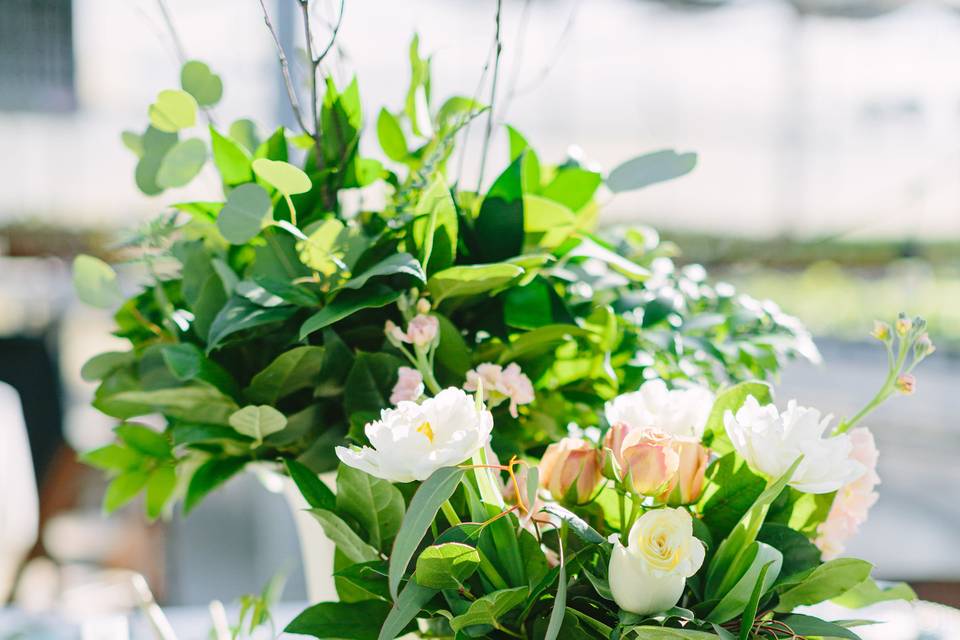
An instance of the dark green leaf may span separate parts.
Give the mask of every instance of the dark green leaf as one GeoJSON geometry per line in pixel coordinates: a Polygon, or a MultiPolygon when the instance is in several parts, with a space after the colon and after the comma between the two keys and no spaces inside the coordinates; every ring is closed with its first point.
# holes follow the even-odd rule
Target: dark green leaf
{"type": "Polygon", "coordinates": [[[347,281],[341,286],[351,289],[361,289],[370,279],[375,278],[398,276],[404,276],[410,286],[417,286],[426,282],[426,276],[418,260],[408,253],[397,253],[385,259],[347,281]]]}
{"type": "Polygon", "coordinates": [[[240,458],[213,458],[202,464],[194,473],[189,483],[184,502],[184,513],[190,513],[204,497],[243,469],[248,460],[240,458]]]}
{"type": "Polygon", "coordinates": [[[401,636],[420,611],[439,591],[418,585],[415,580],[409,580],[397,599],[378,634],[378,640],[393,640],[401,636]]]}
{"type": "Polygon", "coordinates": [[[391,608],[389,603],[378,600],[368,600],[354,603],[330,602],[313,605],[301,613],[283,630],[287,633],[309,635],[319,638],[333,638],[349,640],[376,640],[381,626],[386,619],[391,608]]]}
{"type": "Polygon", "coordinates": [[[851,640],[861,640],[859,636],[845,627],[810,616],[799,614],[792,614],[779,619],[799,636],[805,637],[812,636],[827,638],[839,638],[851,640]]]}
{"type": "Polygon", "coordinates": [[[483,239],[481,245],[481,254],[484,262],[500,262],[520,254],[523,246],[524,232],[524,214],[522,186],[522,159],[518,158],[498,177],[484,198],[475,225],[475,230],[478,236],[483,239]]]}
{"type": "Polygon", "coordinates": [[[212,322],[210,329],[207,349],[208,353],[218,348],[226,338],[238,332],[245,330],[285,321],[291,317],[296,311],[295,307],[281,307],[265,308],[259,307],[239,296],[234,296],[227,303],[212,322]]]}
{"type": "Polygon", "coordinates": [[[294,460],[285,459],[284,463],[289,475],[306,501],[311,507],[331,511],[336,508],[336,497],[329,487],[312,471],[304,465],[294,460]]]}
{"type": "Polygon", "coordinates": [[[397,380],[397,373],[402,361],[392,355],[384,353],[360,353],[356,357],[345,382],[344,397],[344,407],[348,415],[356,413],[366,413],[377,414],[382,409],[390,406],[389,399],[391,391],[397,380]]]}
{"type": "Polygon", "coordinates": [[[333,512],[324,509],[314,508],[309,511],[319,522],[328,538],[335,543],[338,550],[354,562],[368,562],[380,558],[377,550],[362,540],[359,535],[344,522],[342,518],[333,512]]]}
{"type": "Polygon", "coordinates": [[[177,379],[184,382],[195,380],[200,380],[212,385],[224,393],[233,397],[238,393],[236,383],[227,371],[217,363],[211,360],[195,345],[188,343],[181,343],[163,347],[162,352],[164,360],[170,370],[177,379]]]}
{"type": "Polygon", "coordinates": [[[324,362],[324,348],[316,346],[301,346],[282,353],[265,368],[254,376],[244,393],[251,402],[262,404],[274,404],[280,399],[301,389],[315,387],[319,381],[319,375],[324,362]]]}
{"type": "Polygon", "coordinates": [[[771,388],[768,383],[760,381],[745,381],[724,389],[717,395],[706,425],[703,439],[705,444],[709,446],[721,456],[733,450],[726,434],[724,424],[724,416],[727,411],[735,413],[741,408],[747,397],[752,396],[762,405],[768,404],[773,401],[771,388]]]}
{"type": "Polygon", "coordinates": [[[397,534],[404,517],[405,502],[402,495],[398,489],[390,483],[348,466],[340,465],[337,476],[337,490],[336,503],[338,512],[352,517],[366,531],[368,540],[373,547],[382,550],[386,550],[397,534]]]}
{"type": "Polygon", "coordinates": [[[816,604],[840,596],[868,579],[873,566],[865,561],[852,558],[839,558],[820,565],[800,582],[781,593],[776,611],[790,611],[799,606],[816,604]]]}
{"type": "Polygon", "coordinates": [[[383,307],[396,301],[400,297],[401,292],[376,283],[359,290],[346,290],[341,293],[331,302],[304,322],[300,330],[300,338],[304,339],[311,334],[346,318],[363,309],[383,307]]]}

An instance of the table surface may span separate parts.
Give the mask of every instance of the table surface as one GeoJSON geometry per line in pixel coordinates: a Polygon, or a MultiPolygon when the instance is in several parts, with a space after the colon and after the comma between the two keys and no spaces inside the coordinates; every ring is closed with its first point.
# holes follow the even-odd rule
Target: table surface
{"type": "MultiPolygon", "coordinates": [[[[805,612],[813,613],[825,619],[863,619],[878,620],[881,624],[859,627],[854,630],[864,640],[955,640],[960,637],[960,610],[921,601],[913,603],[898,602],[884,603],[858,610],[851,610],[830,604],[807,608],[805,612]]],[[[0,640],[80,640],[80,622],[54,618],[49,615],[31,616],[16,611],[0,609],[0,640]]],[[[179,640],[208,640],[210,631],[210,620],[204,607],[180,607],[167,609],[167,614],[179,640]]],[[[130,618],[130,635],[133,640],[155,640],[149,625],[139,614],[130,618]]],[[[305,606],[295,603],[283,603],[273,612],[278,630],[305,606]]],[[[269,629],[264,629],[258,638],[272,638],[269,629]]],[[[280,634],[284,638],[303,637],[280,634]]]]}

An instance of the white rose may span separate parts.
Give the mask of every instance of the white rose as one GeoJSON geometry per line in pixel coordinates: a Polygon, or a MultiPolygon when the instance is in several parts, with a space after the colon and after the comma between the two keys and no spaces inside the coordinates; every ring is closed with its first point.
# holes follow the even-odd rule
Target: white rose
{"type": "Polygon", "coordinates": [[[605,416],[610,425],[621,423],[627,425],[631,429],[641,429],[654,428],[671,435],[701,438],[714,401],[714,396],[709,390],[698,386],[692,386],[680,389],[668,389],[663,380],[655,379],[644,383],[638,391],[621,395],[605,405],[605,416]]]}
{"type": "Polygon", "coordinates": [[[486,410],[478,411],[475,400],[459,389],[449,388],[420,403],[402,401],[393,409],[382,410],[380,421],[368,423],[365,427],[365,433],[373,447],[336,447],[336,454],[343,463],[391,482],[424,481],[438,468],[459,465],[487,444],[493,426],[492,415],[486,410]]]}
{"type": "Polygon", "coordinates": [[[752,469],[769,478],[780,478],[802,454],[803,458],[788,484],[803,493],[820,494],[835,491],[864,473],[865,467],[850,455],[853,446],[847,434],[824,438],[832,415],[822,418],[819,410],[799,406],[791,399],[786,410],[781,414],[773,404],[761,406],[753,396],[749,396],[735,415],[728,410],[724,417],[726,431],[737,453],[746,460],[752,469]]]}
{"type": "Polygon", "coordinates": [[[687,578],[694,575],[703,564],[705,552],[702,542],[693,536],[691,515],[681,507],[650,510],[637,519],[628,536],[628,544],[625,548],[616,538],[609,566],[609,584],[615,601],[622,610],[641,615],[655,614],[669,609],[679,601],[687,578]]]}

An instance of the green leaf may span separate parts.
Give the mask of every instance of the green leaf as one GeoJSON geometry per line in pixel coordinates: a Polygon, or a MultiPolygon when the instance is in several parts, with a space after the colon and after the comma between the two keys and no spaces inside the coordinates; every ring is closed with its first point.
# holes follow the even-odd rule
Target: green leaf
{"type": "Polygon", "coordinates": [[[385,154],[390,159],[398,162],[402,162],[407,159],[408,153],[408,149],[404,134],[396,117],[384,108],[382,108],[378,116],[377,125],[377,132],[379,143],[385,154]]]}
{"type": "Polygon", "coordinates": [[[143,425],[132,423],[124,423],[113,430],[121,440],[133,450],[147,456],[163,459],[170,458],[172,454],[170,443],[166,436],[143,425]]]}
{"type": "Polygon", "coordinates": [[[480,252],[483,262],[500,262],[520,254],[523,248],[524,230],[524,211],[522,185],[522,158],[518,158],[498,177],[484,198],[474,228],[477,235],[481,239],[480,252]]]}
{"type": "Polygon", "coordinates": [[[132,131],[123,131],[121,134],[121,139],[124,145],[139,158],[142,158],[145,152],[142,136],[132,131]]]}
{"type": "Polygon", "coordinates": [[[244,468],[247,460],[242,458],[213,458],[202,464],[194,473],[189,482],[184,503],[184,513],[189,514],[200,502],[205,496],[228,480],[244,468]]]}
{"type": "Polygon", "coordinates": [[[177,142],[178,137],[177,133],[164,132],[150,125],[141,138],[141,144],[143,151],[135,170],[135,181],[139,189],[147,195],[157,195],[163,190],[157,183],[157,175],[164,157],[167,153],[177,142]]]}
{"type": "Polygon", "coordinates": [[[478,625],[489,625],[494,626],[499,625],[501,619],[504,615],[525,602],[529,590],[526,586],[516,588],[500,590],[479,598],[473,602],[464,614],[454,617],[450,622],[450,626],[456,633],[467,627],[478,625]]]}
{"type": "Polygon", "coordinates": [[[238,119],[231,124],[228,131],[229,137],[233,140],[239,143],[250,153],[254,153],[260,145],[259,137],[257,131],[256,125],[252,120],[246,119],[238,119]]]}
{"type": "Polygon", "coordinates": [[[184,387],[146,391],[124,391],[110,396],[111,401],[118,404],[122,410],[123,415],[117,417],[132,417],[157,412],[169,417],[209,424],[228,424],[229,417],[237,408],[236,403],[217,389],[207,386],[187,386],[184,387]]]}
{"type": "Polygon", "coordinates": [[[269,308],[263,308],[255,305],[244,298],[235,295],[227,303],[214,319],[210,328],[207,347],[208,354],[218,348],[225,339],[234,334],[245,330],[285,321],[295,314],[297,309],[290,306],[281,306],[269,308]]]}
{"type": "Polygon", "coordinates": [[[852,609],[857,609],[881,602],[896,600],[912,601],[917,599],[917,595],[907,583],[897,583],[883,589],[873,580],[869,578],[857,585],[840,596],[832,599],[832,602],[841,606],[852,609]]]}
{"type": "Polygon", "coordinates": [[[566,563],[565,563],[563,543],[563,535],[559,538],[560,561],[558,575],[558,585],[547,627],[543,640],[557,640],[561,631],[566,611],[567,585],[566,563]]]}
{"type": "Polygon", "coordinates": [[[479,295],[504,286],[523,275],[524,271],[521,267],[506,263],[471,265],[450,267],[431,276],[428,282],[427,286],[433,296],[436,305],[448,298],[479,295]]]}
{"type": "Polygon", "coordinates": [[[370,279],[397,276],[402,276],[410,286],[426,283],[426,277],[419,261],[408,253],[398,253],[390,256],[349,280],[342,285],[344,288],[361,289],[370,279]]]}
{"type": "Polygon", "coordinates": [[[442,382],[452,378],[458,384],[463,380],[467,371],[471,368],[473,363],[471,351],[460,331],[447,317],[440,314],[433,314],[438,318],[440,339],[435,354],[439,377],[442,382]]]}
{"type": "Polygon", "coordinates": [[[131,470],[119,475],[111,481],[106,490],[103,503],[105,513],[110,514],[128,503],[142,490],[149,480],[149,474],[142,470],[131,470]]]}
{"type": "Polygon", "coordinates": [[[314,508],[309,511],[319,522],[328,538],[335,543],[338,550],[354,562],[368,562],[379,558],[379,552],[361,539],[359,535],[345,523],[341,517],[331,511],[319,508],[314,508]]]}
{"type": "Polygon", "coordinates": [[[164,360],[168,368],[178,380],[185,382],[200,380],[212,385],[227,395],[235,398],[238,392],[236,383],[227,371],[217,363],[211,360],[195,345],[188,343],[181,343],[174,345],[164,346],[161,351],[164,360]]]}
{"type": "Polygon", "coordinates": [[[243,146],[231,139],[222,135],[211,125],[210,127],[211,143],[214,161],[221,175],[223,182],[231,186],[250,182],[253,178],[252,169],[252,163],[250,154],[243,146]]]}
{"type": "Polygon", "coordinates": [[[269,365],[254,376],[244,394],[251,402],[274,405],[280,399],[302,389],[315,387],[319,382],[319,377],[324,361],[324,348],[316,346],[300,346],[285,352],[276,357],[269,365]]]}
{"type": "Polygon", "coordinates": [[[606,181],[608,188],[615,193],[639,189],[649,185],[683,176],[693,170],[697,162],[697,153],[686,153],[678,154],[672,150],[662,150],[630,159],[619,165],[611,171],[606,181]]]}
{"type": "Polygon", "coordinates": [[[336,218],[326,219],[316,227],[305,240],[297,241],[297,249],[300,261],[314,270],[330,276],[345,268],[342,261],[344,243],[339,241],[345,230],[344,224],[336,218]]]}
{"type": "Polygon", "coordinates": [[[304,498],[311,507],[331,511],[336,508],[336,498],[334,494],[318,475],[301,463],[294,460],[285,459],[284,463],[288,473],[304,498]]]}
{"type": "Polygon", "coordinates": [[[562,244],[576,229],[577,219],[572,210],[562,204],[537,195],[525,195],[523,199],[524,219],[524,229],[530,243],[546,249],[553,249],[562,244]]]}
{"type": "Polygon", "coordinates": [[[435,589],[457,589],[476,571],[480,563],[480,557],[476,548],[462,543],[450,542],[427,547],[420,555],[417,560],[415,573],[416,581],[423,586],[435,589]]]}
{"type": "Polygon", "coordinates": [[[404,518],[405,503],[402,495],[398,489],[390,483],[348,466],[342,464],[338,467],[336,504],[338,512],[354,519],[366,532],[369,543],[377,549],[386,550],[397,534],[404,518]]]}
{"type": "Polygon", "coordinates": [[[389,603],[378,600],[367,600],[353,603],[337,602],[329,602],[316,604],[302,612],[284,628],[285,633],[307,635],[323,638],[334,638],[346,640],[376,640],[381,626],[390,612],[391,607],[389,603]]]}
{"type": "Polygon", "coordinates": [[[752,396],[762,405],[773,403],[772,389],[768,383],[761,381],[745,381],[726,388],[717,395],[706,424],[703,439],[704,443],[719,455],[723,455],[733,450],[725,431],[724,420],[725,413],[729,411],[735,414],[742,406],[748,397],[752,396]]]}
{"type": "Polygon", "coordinates": [[[268,194],[260,185],[253,183],[241,185],[230,191],[226,202],[217,219],[217,225],[224,238],[232,244],[244,244],[258,234],[268,218],[272,216],[272,203],[268,194]]]}
{"type": "Polygon", "coordinates": [[[793,630],[796,635],[802,637],[810,637],[814,636],[833,639],[838,638],[853,640],[861,640],[859,636],[845,627],[810,616],[801,614],[794,614],[778,619],[793,630]]]}
{"type": "Polygon", "coordinates": [[[226,287],[211,257],[209,249],[200,240],[190,242],[179,242],[174,245],[174,253],[183,263],[181,289],[183,297],[194,317],[192,327],[197,336],[204,341],[208,338],[210,326],[227,301],[226,287]]]}
{"type": "Polygon", "coordinates": [[[707,480],[704,484],[704,492],[700,499],[699,504],[703,518],[715,539],[722,540],[729,534],[763,491],[765,487],[765,480],[752,472],[744,460],[733,451],[712,462],[706,473],[707,480]]]}
{"type": "Polygon", "coordinates": [[[717,640],[717,635],[700,631],[685,629],[679,629],[656,626],[636,626],[630,628],[633,640],[717,640]]]}
{"type": "Polygon", "coordinates": [[[757,536],[757,540],[765,543],[779,550],[783,556],[783,564],[778,579],[778,583],[813,569],[821,562],[821,555],[819,549],[803,534],[785,525],[768,522],[762,526],[757,536]]]}
{"type": "Polygon", "coordinates": [[[389,561],[389,582],[391,595],[396,601],[400,582],[416,550],[436,516],[441,506],[454,492],[465,472],[464,470],[456,467],[443,467],[434,472],[427,480],[423,482],[411,501],[394,542],[389,561]]]}
{"type": "Polygon", "coordinates": [[[577,167],[570,167],[559,170],[552,181],[543,188],[541,195],[544,197],[564,205],[573,211],[578,211],[593,199],[594,194],[602,181],[602,176],[598,173],[577,167]]]}
{"type": "Polygon", "coordinates": [[[195,99],[188,92],[177,90],[164,90],[159,93],[157,99],[148,109],[148,114],[151,125],[159,131],[173,133],[192,126],[196,123],[196,118],[198,105],[195,99]]]}
{"type": "Polygon", "coordinates": [[[398,369],[404,363],[394,356],[384,353],[358,353],[344,383],[344,408],[348,415],[359,413],[377,413],[382,409],[390,406],[389,399],[393,387],[397,381],[398,369]]]}
{"type": "Polygon", "coordinates": [[[545,511],[559,518],[565,522],[575,534],[585,542],[593,544],[602,544],[607,541],[603,536],[592,527],[584,520],[572,512],[557,504],[553,503],[549,503],[544,506],[545,511]]]}
{"type": "Polygon", "coordinates": [[[870,575],[873,566],[865,561],[852,558],[841,558],[824,563],[816,568],[798,584],[788,588],[780,594],[780,598],[776,611],[790,611],[799,606],[816,604],[840,596],[865,581],[870,575]]]}
{"type": "Polygon", "coordinates": [[[174,446],[190,444],[224,441],[240,442],[249,444],[251,439],[238,433],[231,427],[219,425],[192,423],[180,423],[173,426],[172,434],[174,446]]]}
{"type": "Polygon", "coordinates": [[[257,176],[272,185],[279,191],[287,196],[309,192],[312,186],[310,178],[300,169],[284,161],[258,158],[251,163],[253,170],[257,176]]]}
{"type": "Polygon", "coordinates": [[[185,63],[181,70],[181,87],[195,98],[196,102],[202,106],[213,106],[221,99],[223,91],[223,85],[220,77],[212,72],[207,64],[196,60],[190,60],[185,63]]]}
{"type": "Polygon", "coordinates": [[[400,296],[402,292],[391,289],[383,285],[375,283],[360,290],[346,290],[341,293],[331,302],[304,322],[300,330],[300,340],[304,339],[311,334],[335,323],[363,309],[383,307],[396,301],[400,296]]]}
{"type": "Polygon", "coordinates": [[[73,267],[73,285],[78,297],[82,302],[95,307],[109,309],[118,305],[123,301],[123,296],[120,290],[115,271],[105,262],[95,257],[79,253],[74,260],[73,267]]]}
{"type": "Polygon", "coordinates": [[[142,463],[142,456],[129,448],[115,444],[110,444],[84,453],[79,457],[82,463],[107,471],[126,471],[138,466],[142,463]]]}
{"type": "Polygon", "coordinates": [[[162,514],[164,507],[173,494],[177,481],[176,473],[173,467],[167,466],[161,466],[153,470],[146,485],[146,514],[151,519],[156,519],[162,514]]]}
{"type": "Polygon", "coordinates": [[[592,238],[584,237],[577,246],[568,253],[568,257],[575,257],[600,260],[622,275],[634,281],[643,281],[651,274],[647,269],[620,255],[614,251],[603,246],[592,238]]]}
{"type": "Polygon", "coordinates": [[[438,592],[418,584],[413,580],[409,580],[400,594],[383,625],[378,636],[378,640],[393,640],[400,637],[421,610],[438,592]]]}
{"type": "Polygon", "coordinates": [[[415,208],[413,226],[413,241],[419,252],[420,263],[431,273],[450,267],[455,262],[458,239],[458,224],[456,208],[447,185],[441,174],[438,174],[423,193],[415,208]]]}
{"type": "Polygon", "coordinates": [[[156,179],[157,185],[164,189],[169,188],[182,187],[190,183],[201,170],[207,159],[207,152],[205,143],[197,138],[191,138],[179,142],[167,152],[160,164],[156,179]]]}
{"type": "Polygon", "coordinates": [[[111,351],[97,354],[89,359],[82,365],[80,373],[81,377],[84,381],[91,382],[102,380],[110,374],[120,368],[133,364],[136,358],[133,351],[121,352],[111,351]]]}
{"type": "Polygon", "coordinates": [[[276,409],[268,405],[248,405],[230,415],[229,424],[238,432],[254,439],[253,447],[259,446],[264,438],[285,428],[287,423],[286,417],[276,409]]]}
{"type": "Polygon", "coordinates": [[[725,593],[721,599],[705,618],[712,623],[722,624],[742,614],[754,600],[754,595],[759,588],[758,598],[772,587],[780,571],[782,564],[782,556],[779,551],[764,543],[752,542],[746,555],[741,556],[745,562],[749,563],[745,570],[730,590],[725,593]]]}

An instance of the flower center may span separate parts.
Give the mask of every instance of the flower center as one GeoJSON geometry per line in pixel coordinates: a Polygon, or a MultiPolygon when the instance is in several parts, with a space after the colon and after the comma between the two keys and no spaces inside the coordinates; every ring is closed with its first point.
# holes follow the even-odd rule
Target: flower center
{"type": "Polygon", "coordinates": [[[426,436],[431,444],[433,444],[435,436],[429,421],[425,421],[415,430],[420,433],[426,436]]]}

